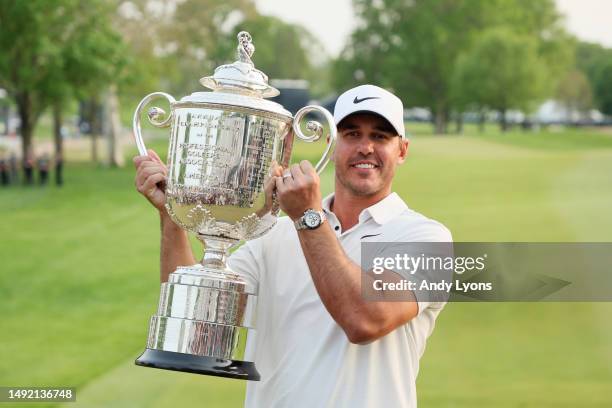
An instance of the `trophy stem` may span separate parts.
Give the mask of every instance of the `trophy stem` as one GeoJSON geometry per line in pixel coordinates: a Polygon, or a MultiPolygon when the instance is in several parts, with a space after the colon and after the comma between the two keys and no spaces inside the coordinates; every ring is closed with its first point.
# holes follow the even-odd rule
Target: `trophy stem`
{"type": "Polygon", "coordinates": [[[229,255],[229,250],[238,242],[219,239],[213,237],[197,234],[197,238],[203,243],[205,249],[201,263],[205,267],[220,270],[227,270],[226,262],[229,255]]]}

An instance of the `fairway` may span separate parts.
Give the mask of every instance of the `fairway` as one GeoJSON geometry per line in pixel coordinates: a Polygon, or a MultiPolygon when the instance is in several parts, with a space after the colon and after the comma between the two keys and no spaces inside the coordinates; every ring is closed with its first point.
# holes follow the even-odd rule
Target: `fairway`
{"type": "MultiPolygon", "coordinates": [[[[145,346],[149,316],[155,312],[159,293],[159,242],[158,219],[153,209],[133,188],[133,168],[107,169],[78,161],[67,166],[65,187],[0,189],[1,235],[0,314],[2,318],[1,334],[0,385],[15,386],[76,386],[78,401],[65,407],[231,407],[243,405],[244,382],[135,367],[133,361],[145,346]]],[[[411,208],[446,224],[456,241],[612,241],[612,136],[608,133],[571,131],[555,132],[449,136],[412,136],[407,163],[400,168],[394,187],[411,208]]],[[[422,360],[417,385],[421,407],[507,407],[612,406],[612,303],[501,303],[497,304],[449,304],[441,314],[422,360]]],[[[323,147],[296,143],[294,158],[316,159],[323,147]]],[[[332,191],[332,169],[327,169],[322,180],[324,192],[332,191]]],[[[165,154],[165,141],[150,145],[165,154]]],[[[40,403],[36,407],[55,405],[40,403]]]]}

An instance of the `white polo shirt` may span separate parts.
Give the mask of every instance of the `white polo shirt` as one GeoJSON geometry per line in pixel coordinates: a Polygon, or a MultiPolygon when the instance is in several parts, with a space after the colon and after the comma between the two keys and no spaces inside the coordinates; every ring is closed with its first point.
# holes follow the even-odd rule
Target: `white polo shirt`
{"type": "MultiPolygon", "coordinates": [[[[246,243],[229,258],[229,266],[258,288],[258,298],[255,336],[250,336],[247,343],[246,360],[254,361],[261,376],[261,382],[248,382],[245,406],[261,408],[286,407],[416,407],[416,380],[420,358],[424,351],[426,340],[433,330],[436,318],[444,303],[419,303],[419,313],[411,321],[368,345],[358,345],[350,343],[341,327],[334,321],[323,304],[315,288],[292,221],[287,217],[282,217],[271,231],[262,237],[246,243]]],[[[359,265],[362,240],[386,242],[452,242],[451,234],[443,225],[408,208],[397,194],[393,193],[376,204],[362,211],[357,225],[342,232],[338,220],[329,208],[334,195],[328,196],[322,203],[331,227],[348,256],[359,265]]]]}

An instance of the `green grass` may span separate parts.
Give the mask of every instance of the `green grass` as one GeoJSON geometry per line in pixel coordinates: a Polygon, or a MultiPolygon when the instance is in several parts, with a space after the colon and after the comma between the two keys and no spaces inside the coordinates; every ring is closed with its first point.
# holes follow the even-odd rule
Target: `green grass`
{"type": "MultiPolygon", "coordinates": [[[[237,381],[140,368],[131,363],[145,345],[148,318],[155,310],[159,294],[158,271],[158,221],[155,213],[133,188],[133,168],[108,169],[75,162],[67,167],[65,187],[16,187],[0,190],[0,258],[3,267],[0,276],[0,385],[77,386],[77,402],[66,407],[98,407],[241,406],[245,384],[237,381]]],[[[418,133],[411,138],[409,161],[400,168],[394,187],[412,208],[447,224],[457,241],[612,241],[612,146],[609,133],[568,131],[558,132],[491,134],[484,137],[469,130],[464,136],[433,137],[418,133]]],[[[421,407],[505,407],[612,406],[612,360],[612,303],[457,304],[449,304],[441,315],[423,357],[417,386],[421,407]]],[[[323,146],[295,143],[295,160],[306,157],[314,161],[323,146]]],[[[322,185],[326,192],[332,191],[332,168],[324,173],[322,185]]],[[[160,141],[150,145],[163,153],[168,143],[160,141]]]]}

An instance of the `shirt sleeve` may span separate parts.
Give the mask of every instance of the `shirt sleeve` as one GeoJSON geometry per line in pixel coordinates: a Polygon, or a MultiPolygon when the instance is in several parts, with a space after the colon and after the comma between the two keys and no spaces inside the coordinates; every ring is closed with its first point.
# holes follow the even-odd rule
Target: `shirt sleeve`
{"type": "MultiPolygon", "coordinates": [[[[425,245],[424,254],[429,256],[442,257],[452,256],[452,245],[453,239],[450,230],[440,223],[429,218],[425,223],[421,224],[417,230],[412,232],[410,239],[414,242],[431,243],[450,243],[447,245],[443,244],[437,245],[425,245]]],[[[449,294],[439,293],[433,293],[430,291],[416,290],[414,293],[418,306],[418,314],[421,314],[425,309],[430,308],[436,309],[438,312],[445,306],[449,294]]],[[[418,281],[438,282],[448,280],[451,278],[448,271],[437,269],[427,271],[421,270],[417,272],[419,278],[418,281]]]]}
{"type": "MultiPolygon", "coordinates": [[[[450,272],[442,268],[439,261],[452,256],[452,236],[449,230],[443,225],[435,221],[427,219],[415,225],[411,225],[393,238],[393,242],[379,243],[375,257],[380,260],[402,258],[406,255],[420,262],[416,268],[410,262],[406,268],[406,261],[400,267],[394,263],[392,268],[385,267],[386,270],[393,272],[398,276],[415,285],[416,290],[411,290],[418,305],[418,315],[429,307],[441,309],[448,299],[448,293],[441,291],[426,290],[423,282],[430,284],[445,281],[451,281],[452,276],[450,272]],[[424,267],[427,259],[434,259],[438,260],[429,263],[424,267]]],[[[398,293],[400,300],[408,297],[400,291],[398,293]]]]}

